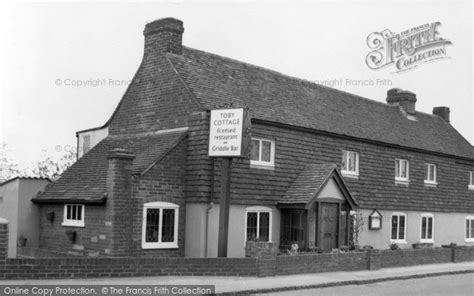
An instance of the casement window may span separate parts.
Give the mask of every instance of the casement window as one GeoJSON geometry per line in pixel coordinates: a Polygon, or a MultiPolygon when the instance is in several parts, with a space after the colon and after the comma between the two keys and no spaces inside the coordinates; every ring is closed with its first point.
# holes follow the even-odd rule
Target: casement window
{"type": "Polygon", "coordinates": [[[396,181],[407,182],[409,181],[409,161],[404,159],[396,159],[395,164],[395,179],[396,181]]]}
{"type": "Polygon", "coordinates": [[[178,230],[179,206],[175,204],[166,202],[152,202],[144,204],[143,213],[142,238],[142,248],[147,249],[174,248],[178,248],[178,230]]]}
{"type": "Polygon", "coordinates": [[[82,155],[86,154],[90,149],[91,143],[91,136],[89,135],[85,135],[83,136],[82,155]]]}
{"type": "Polygon", "coordinates": [[[65,204],[64,207],[63,221],[62,224],[64,226],[69,226],[84,227],[85,206],[80,204],[65,204]]]}
{"type": "Polygon", "coordinates": [[[421,230],[420,241],[423,242],[432,242],[434,241],[433,237],[434,229],[434,215],[432,214],[422,214],[421,217],[421,226],[420,224],[421,230]]]}
{"type": "Polygon", "coordinates": [[[425,163],[425,176],[424,183],[429,184],[437,184],[437,167],[435,164],[425,163]]]}
{"type": "Polygon", "coordinates": [[[349,151],[343,151],[342,164],[341,172],[343,175],[354,176],[358,176],[359,174],[359,155],[357,152],[349,151]]]}
{"type": "Polygon", "coordinates": [[[251,142],[250,163],[253,166],[274,167],[275,151],[275,142],[272,140],[260,138],[252,138],[251,142]]]}
{"type": "Polygon", "coordinates": [[[474,190],[474,171],[470,171],[469,174],[469,182],[468,189],[473,190],[474,190]]]}
{"type": "Polygon", "coordinates": [[[465,241],[468,242],[474,242],[474,216],[467,216],[465,220],[466,221],[465,234],[465,241]]]}
{"type": "Polygon", "coordinates": [[[391,242],[402,243],[406,243],[406,214],[402,213],[393,213],[391,217],[391,242]]]}
{"type": "Polygon", "coordinates": [[[265,207],[250,207],[246,209],[246,223],[245,227],[246,231],[246,241],[271,241],[272,209],[265,207]]]}

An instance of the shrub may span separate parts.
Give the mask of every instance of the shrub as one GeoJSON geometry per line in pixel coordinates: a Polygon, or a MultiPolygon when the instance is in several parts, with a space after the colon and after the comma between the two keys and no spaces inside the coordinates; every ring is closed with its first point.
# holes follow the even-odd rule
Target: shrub
{"type": "Polygon", "coordinates": [[[390,250],[400,250],[400,247],[397,245],[399,244],[393,243],[389,245],[390,250]]]}

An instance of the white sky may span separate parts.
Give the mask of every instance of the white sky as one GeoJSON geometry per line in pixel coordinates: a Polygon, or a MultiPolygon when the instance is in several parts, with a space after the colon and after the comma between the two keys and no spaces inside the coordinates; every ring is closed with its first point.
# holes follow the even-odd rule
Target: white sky
{"type": "Polygon", "coordinates": [[[7,144],[12,156],[24,166],[39,159],[43,154],[58,155],[58,150],[75,148],[75,131],[102,125],[108,120],[139,64],[143,53],[143,29],[146,23],[164,17],[175,17],[184,21],[184,45],[244,61],[308,80],[343,80],[334,87],[385,103],[387,90],[396,86],[417,93],[417,110],[431,114],[433,106],[449,106],[451,110],[451,123],[469,142],[474,143],[473,51],[473,7],[471,1],[381,1],[269,2],[248,1],[239,3],[228,1],[165,1],[134,3],[0,3],[0,141],[7,144]],[[411,71],[393,74],[393,68],[374,71],[365,66],[365,57],[370,51],[365,42],[370,33],[387,29],[397,33],[423,24],[440,21],[442,25],[439,30],[441,36],[454,44],[447,47],[447,54],[450,58],[427,63],[411,71]],[[81,80],[100,81],[100,85],[74,86],[63,84],[81,80]],[[346,79],[351,81],[364,80],[375,85],[350,85],[346,79]],[[377,85],[377,79],[388,81],[377,85]],[[118,85],[111,84],[108,80],[116,80],[118,85]],[[63,85],[55,85],[59,79],[63,85]]]}

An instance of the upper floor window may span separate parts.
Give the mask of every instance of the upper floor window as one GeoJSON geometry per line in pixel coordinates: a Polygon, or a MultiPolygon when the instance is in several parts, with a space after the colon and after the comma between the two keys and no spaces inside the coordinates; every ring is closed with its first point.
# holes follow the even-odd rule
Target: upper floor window
{"type": "Polygon", "coordinates": [[[246,241],[251,241],[255,240],[260,241],[271,241],[271,231],[272,211],[270,208],[264,207],[250,207],[246,209],[246,241]]]}
{"type": "Polygon", "coordinates": [[[62,225],[65,226],[69,226],[84,227],[85,223],[84,222],[84,209],[85,209],[84,205],[78,204],[65,204],[64,207],[63,221],[62,225]]]}
{"type": "Polygon", "coordinates": [[[86,154],[90,149],[91,145],[91,136],[89,135],[85,135],[83,136],[82,155],[86,154]]]}
{"type": "Polygon", "coordinates": [[[250,161],[251,165],[261,166],[274,167],[275,149],[275,143],[273,140],[258,138],[252,138],[251,145],[250,161]]]}
{"type": "Polygon", "coordinates": [[[474,242],[474,216],[467,216],[465,222],[466,220],[465,237],[465,241],[468,242],[474,242]]]}
{"type": "Polygon", "coordinates": [[[435,184],[437,183],[437,166],[434,164],[426,163],[425,166],[425,178],[424,182],[426,183],[435,184]]]}
{"type": "Polygon", "coordinates": [[[405,243],[406,241],[406,214],[402,213],[393,213],[391,217],[391,240],[392,242],[396,242],[405,243]]]}
{"type": "Polygon", "coordinates": [[[420,235],[421,242],[432,242],[433,240],[433,235],[434,219],[434,215],[432,214],[422,214],[421,217],[421,237],[420,235]]]}
{"type": "Polygon", "coordinates": [[[395,180],[398,181],[408,182],[409,180],[409,161],[404,159],[396,159],[395,174],[395,180]]]}
{"type": "Polygon", "coordinates": [[[342,167],[341,172],[346,175],[350,175],[357,176],[359,175],[359,155],[357,152],[349,151],[343,151],[342,163],[342,167]]]}
{"type": "Polygon", "coordinates": [[[144,204],[143,213],[142,236],[142,248],[146,249],[157,248],[178,248],[178,241],[177,237],[178,229],[178,224],[179,206],[175,204],[166,202],[153,202],[144,204]]]}
{"type": "Polygon", "coordinates": [[[469,183],[468,187],[470,190],[474,190],[474,171],[470,171],[469,178],[469,183]]]}

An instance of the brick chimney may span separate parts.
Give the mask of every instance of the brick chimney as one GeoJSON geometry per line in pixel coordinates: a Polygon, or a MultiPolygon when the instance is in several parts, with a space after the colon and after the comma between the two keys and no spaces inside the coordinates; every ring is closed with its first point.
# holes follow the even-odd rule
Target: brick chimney
{"type": "Polygon", "coordinates": [[[108,243],[108,256],[126,256],[132,247],[132,223],[128,218],[134,210],[134,206],[132,197],[133,167],[133,161],[135,156],[132,152],[122,149],[117,148],[110,151],[108,156],[107,187],[107,203],[105,219],[105,229],[102,231],[107,235],[108,243]]]}
{"type": "Polygon", "coordinates": [[[387,96],[386,100],[389,105],[394,106],[400,106],[406,113],[411,115],[415,114],[415,105],[417,100],[415,94],[409,91],[404,90],[396,88],[387,91],[387,96]]]}
{"type": "Polygon", "coordinates": [[[183,22],[180,20],[173,18],[164,18],[162,19],[156,20],[146,25],[143,33],[145,37],[145,56],[155,53],[160,53],[167,52],[182,55],[182,36],[184,31],[183,22]]]}
{"type": "Polygon", "coordinates": [[[441,106],[437,107],[434,107],[433,110],[433,115],[436,115],[440,117],[444,120],[449,123],[450,121],[450,111],[449,107],[441,106]]]}

